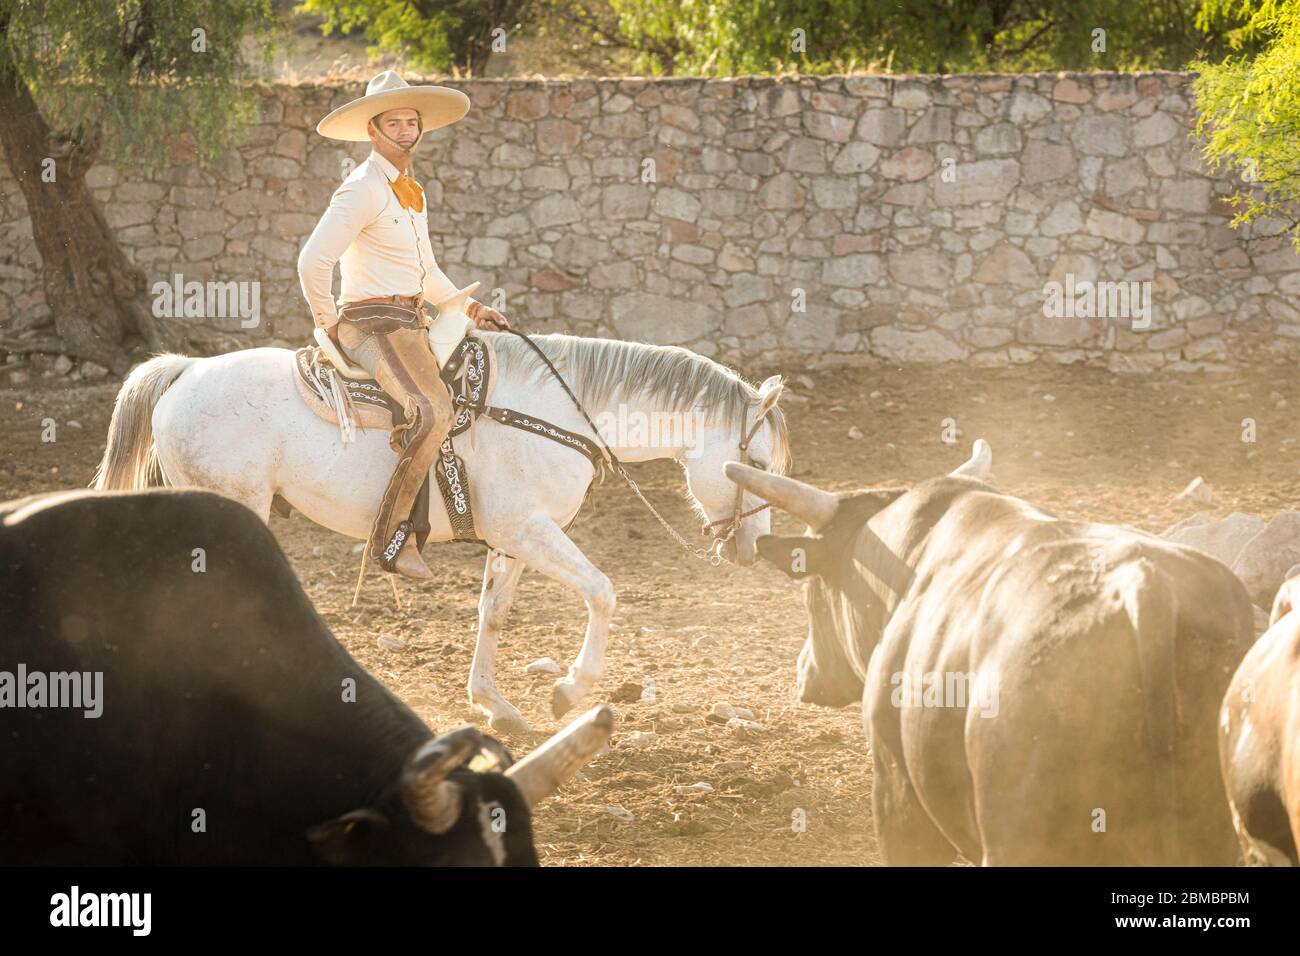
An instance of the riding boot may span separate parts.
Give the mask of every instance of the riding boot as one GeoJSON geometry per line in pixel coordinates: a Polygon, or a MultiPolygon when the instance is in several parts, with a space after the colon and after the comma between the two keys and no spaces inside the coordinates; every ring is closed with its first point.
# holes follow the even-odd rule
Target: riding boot
{"type": "Polygon", "coordinates": [[[403,406],[407,424],[399,430],[402,441],[397,465],[386,489],[371,534],[371,554],[386,571],[418,579],[433,578],[414,543],[413,524],[409,517],[415,499],[454,421],[454,411],[446,389],[439,377],[439,368],[428,342],[427,329],[417,326],[379,334],[374,338],[382,357],[376,368],[376,380],[385,391],[403,406]]]}

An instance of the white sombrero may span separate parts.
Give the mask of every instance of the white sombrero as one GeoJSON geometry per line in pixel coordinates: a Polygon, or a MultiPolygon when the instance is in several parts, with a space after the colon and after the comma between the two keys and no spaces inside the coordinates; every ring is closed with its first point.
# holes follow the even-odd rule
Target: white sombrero
{"type": "Polygon", "coordinates": [[[419,111],[424,132],[451,124],[462,118],[470,108],[469,98],[461,91],[439,86],[410,86],[396,72],[389,70],[374,77],[367,85],[366,95],[337,108],[319,122],[317,132],[326,137],[338,140],[360,142],[369,140],[366,129],[369,120],[379,113],[395,109],[414,109],[419,111]]]}

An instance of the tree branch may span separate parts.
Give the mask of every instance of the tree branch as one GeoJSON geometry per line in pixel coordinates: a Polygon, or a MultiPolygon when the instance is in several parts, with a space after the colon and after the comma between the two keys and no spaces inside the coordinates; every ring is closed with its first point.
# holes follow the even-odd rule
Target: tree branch
{"type": "Polygon", "coordinates": [[[1021,54],[1032,48],[1037,41],[1047,32],[1054,28],[1057,24],[1051,20],[1046,20],[1040,28],[1033,33],[1022,45],[1016,48],[1002,51],[1002,55],[1013,57],[1021,54]]]}
{"type": "Polygon", "coordinates": [[[148,73],[151,62],[151,44],[156,35],[157,21],[153,0],[140,0],[140,16],[134,20],[130,39],[123,44],[123,52],[126,59],[134,65],[137,75],[143,76],[148,73]]]}

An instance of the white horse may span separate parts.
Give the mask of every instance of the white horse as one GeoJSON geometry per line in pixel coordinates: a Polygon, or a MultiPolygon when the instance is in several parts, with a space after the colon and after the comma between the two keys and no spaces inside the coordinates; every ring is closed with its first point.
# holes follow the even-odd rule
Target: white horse
{"type": "MultiPolygon", "coordinates": [[[[235,498],[267,521],[276,494],[321,526],[365,541],[397,458],[383,429],[358,429],[353,443],[341,444],[338,428],[316,416],[298,394],[292,350],[259,347],[206,359],[162,353],[132,370],[117,397],[95,488],[135,489],[158,483],[201,486],[235,498]]],[[[470,500],[480,536],[489,546],[478,610],[477,640],[468,686],[470,704],[488,717],[491,728],[513,734],[529,729],[521,714],[497,690],[492,673],[497,646],[521,571],[528,566],[580,593],[589,611],[582,650],[564,677],[556,681],[551,708],[557,718],[581,702],[601,675],[615,593],[610,581],[561,530],[576,516],[596,469],[582,453],[483,416],[454,442],[471,480],[470,500]]],[[[757,389],[718,363],[683,348],[554,334],[533,338],[567,382],[613,452],[626,463],[671,457],[683,465],[692,504],[708,522],[732,523],[739,490],[722,472],[725,462],[739,460],[741,433],[757,426],[747,452],[751,465],[784,474],[789,462],[787,430],[777,402],[783,386],[775,375],[757,389]]],[[[533,414],[590,439],[593,431],[546,367],[521,339],[508,333],[479,331],[494,347],[498,365],[491,404],[533,414]]],[[[753,497],[741,499],[743,517],[732,539],[714,552],[742,566],[756,560],[755,539],[770,530],[769,511],[756,509],[753,497]]],[[[430,504],[430,541],[452,540],[452,530],[435,488],[430,504]]]]}

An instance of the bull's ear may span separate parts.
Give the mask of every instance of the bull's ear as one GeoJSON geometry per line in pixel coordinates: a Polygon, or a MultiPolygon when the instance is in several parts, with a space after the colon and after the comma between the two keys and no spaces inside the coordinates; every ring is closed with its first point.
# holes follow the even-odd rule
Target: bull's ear
{"type": "Polygon", "coordinates": [[[821,535],[803,536],[787,536],[763,535],[756,540],[756,547],[761,557],[791,577],[797,579],[822,574],[825,569],[825,540],[821,535]]]}
{"type": "Polygon", "coordinates": [[[910,489],[903,487],[878,488],[867,489],[860,493],[862,499],[870,500],[871,504],[864,516],[871,518],[906,493],[910,489]]]}
{"type": "Polygon", "coordinates": [[[484,736],[481,741],[481,745],[478,752],[467,764],[468,769],[478,773],[489,772],[503,773],[515,763],[513,756],[499,741],[492,737],[484,736]]]}
{"type": "Polygon", "coordinates": [[[372,809],[355,810],[329,821],[309,827],[306,834],[316,853],[324,862],[334,865],[347,865],[359,863],[371,857],[368,850],[376,836],[389,826],[389,820],[384,814],[372,809]]]}
{"type": "Polygon", "coordinates": [[[1290,570],[1287,577],[1275,595],[1269,622],[1270,627],[1293,610],[1300,599],[1300,564],[1290,570]]]}

